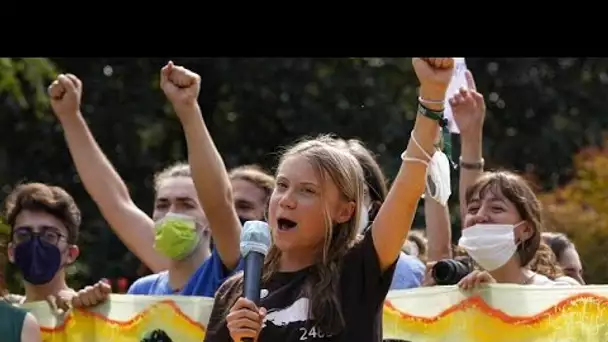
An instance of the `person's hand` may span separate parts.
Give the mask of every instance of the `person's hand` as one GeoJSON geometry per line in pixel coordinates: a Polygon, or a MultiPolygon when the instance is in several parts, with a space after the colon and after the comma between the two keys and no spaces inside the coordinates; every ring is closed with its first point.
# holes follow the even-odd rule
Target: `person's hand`
{"type": "Polygon", "coordinates": [[[82,83],[74,74],[60,74],[51,84],[48,88],[48,94],[50,98],[51,106],[56,116],[60,119],[77,115],[80,109],[82,94],[82,83]]]}
{"type": "Polygon", "coordinates": [[[53,295],[49,295],[46,300],[50,307],[52,311],[57,315],[62,315],[67,313],[72,307],[72,299],[77,293],[72,289],[64,289],[53,295]]]}
{"type": "Polygon", "coordinates": [[[454,58],[413,58],[412,63],[416,74],[421,86],[420,89],[420,96],[424,99],[439,102],[443,101],[452,76],[454,65],[454,58]]]}
{"type": "Polygon", "coordinates": [[[422,286],[424,287],[429,286],[436,286],[436,283],[432,272],[433,268],[436,263],[437,262],[434,261],[426,263],[426,268],[425,273],[421,287],[422,286]]]}
{"type": "Polygon", "coordinates": [[[465,75],[468,89],[464,88],[460,88],[459,90],[449,101],[452,111],[454,120],[460,131],[460,135],[464,139],[481,135],[486,111],[486,105],[482,94],[477,91],[475,81],[471,72],[466,70],[465,75]]]}
{"type": "Polygon", "coordinates": [[[58,293],[47,297],[47,301],[51,307],[52,310],[57,314],[62,314],[66,313],[73,308],[82,308],[91,307],[106,301],[111,291],[111,287],[104,279],[91,286],[87,286],[77,292],[71,289],[62,290],[58,293]]]}
{"type": "Polygon", "coordinates": [[[91,286],[87,286],[79,291],[77,293],[72,299],[72,306],[76,308],[85,307],[91,307],[99,304],[107,300],[112,291],[111,287],[106,280],[100,280],[95,284],[91,286]]]}
{"type": "Polygon", "coordinates": [[[469,290],[478,287],[482,284],[492,283],[496,283],[496,281],[488,272],[484,271],[475,270],[469,274],[459,281],[457,285],[463,290],[469,290]]]}
{"type": "Polygon", "coordinates": [[[263,321],[267,311],[263,308],[259,308],[251,301],[245,298],[241,297],[234,304],[226,318],[227,326],[233,341],[240,341],[244,338],[251,338],[256,342],[262,327],[263,321]]]}
{"type": "Polygon", "coordinates": [[[181,66],[176,66],[170,61],[166,66],[161,69],[160,86],[163,91],[178,113],[177,109],[183,107],[190,107],[198,104],[197,103],[200,88],[200,83],[201,79],[199,75],[181,66]]]}

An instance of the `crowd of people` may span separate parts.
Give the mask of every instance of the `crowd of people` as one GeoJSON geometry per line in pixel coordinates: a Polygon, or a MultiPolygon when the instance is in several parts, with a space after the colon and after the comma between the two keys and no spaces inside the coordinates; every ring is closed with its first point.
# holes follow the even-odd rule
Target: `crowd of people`
{"type": "MultiPolygon", "coordinates": [[[[458,160],[462,235],[455,247],[452,243],[449,208],[451,157],[443,153],[444,105],[453,69],[452,58],[413,58],[413,66],[420,84],[416,122],[401,156],[402,164],[390,187],[373,153],[360,140],[346,140],[330,135],[297,141],[282,153],[274,176],[251,164],[228,171],[207,129],[198,102],[200,76],[170,62],[160,71],[160,85],[182,125],[188,148],[188,161],[175,164],[158,173],[154,179],[155,199],[151,217],[134,203],[125,184],[94,139],[81,112],[82,82],[73,74],[62,74],[48,87],[52,108],[61,124],[70,154],[85,188],[118,238],[153,272],[130,284],[127,294],[203,296],[215,298],[204,341],[239,341],[250,338],[254,341],[382,341],[382,306],[388,291],[440,285],[457,285],[466,291],[486,283],[508,283],[524,285],[569,286],[584,284],[582,268],[575,246],[562,234],[544,232],[539,200],[524,179],[515,173],[483,171],[482,139],[486,108],[483,96],[476,88],[472,73],[466,72],[468,85],[448,100],[461,136],[461,154],[458,160]],[[261,300],[257,304],[243,297],[243,264],[239,247],[241,226],[249,220],[266,221],[272,230],[272,244],[263,266],[261,300]],[[410,229],[420,198],[424,198],[425,232],[410,229]]],[[[82,289],[72,289],[66,282],[65,268],[80,255],[77,243],[81,217],[75,200],[62,188],[37,182],[18,185],[5,201],[5,216],[12,233],[7,256],[23,275],[25,295],[7,294],[0,304],[0,313],[7,317],[0,326],[5,341],[40,341],[39,327],[34,316],[17,307],[24,303],[46,300],[59,312],[98,305],[107,299],[112,289],[104,280],[82,289]]]]}

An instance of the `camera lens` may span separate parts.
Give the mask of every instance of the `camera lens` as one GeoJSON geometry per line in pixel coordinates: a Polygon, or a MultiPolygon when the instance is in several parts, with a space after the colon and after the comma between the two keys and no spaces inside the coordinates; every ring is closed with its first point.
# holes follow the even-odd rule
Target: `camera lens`
{"type": "Polygon", "coordinates": [[[432,271],[432,275],[437,285],[455,285],[471,271],[470,267],[466,264],[460,261],[451,259],[446,259],[437,262],[433,267],[432,271]]]}

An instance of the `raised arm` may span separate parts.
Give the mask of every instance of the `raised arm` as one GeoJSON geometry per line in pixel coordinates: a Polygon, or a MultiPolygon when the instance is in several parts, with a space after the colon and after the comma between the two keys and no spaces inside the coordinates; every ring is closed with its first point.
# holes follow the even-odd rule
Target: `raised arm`
{"type": "Polygon", "coordinates": [[[443,111],[443,103],[448,85],[451,78],[454,63],[452,58],[413,58],[414,69],[420,82],[420,97],[424,105],[430,112],[419,109],[415,124],[406,150],[403,155],[403,161],[386,199],[381,208],[372,226],[372,232],[375,248],[379,258],[380,267],[383,271],[389,268],[397,258],[411,226],[418,202],[424,190],[428,163],[435,150],[434,143],[439,131],[439,122],[434,116],[443,111]]]}
{"type": "Polygon", "coordinates": [[[188,158],[198,197],[207,218],[215,246],[224,265],[229,269],[235,268],[240,260],[239,242],[241,225],[234,208],[231,184],[223,161],[206,127],[197,101],[200,88],[200,76],[180,66],[176,66],[170,61],[161,71],[161,87],[169,100],[181,122],[185,133],[188,149],[188,158]]]}
{"type": "Polygon", "coordinates": [[[104,154],[92,135],[80,110],[82,91],[82,83],[76,76],[69,74],[60,76],[49,86],[49,93],[52,107],[63,128],[66,141],[79,176],[86,190],[95,202],[112,229],[126,246],[155,273],[167,269],[169,263],[168,259],[158,253],[153,249],[154,237],[154,228],[152,219],[135,205],[124,182],[104,154]]]}
{"type": "Polygon", "coordinates": [[[427,261],[436,261],[448,258],[451,258],[451,226],[449,210],[448,206],[443,206],[428,195],[425,198],[424,208],[427,242],[428,247],[427,252],[427,261]]]}
{"type": "Polygon", "coordinates": [[[461,145],[459,191],[459,198],[461,218],[463,221],[466,213],[466,204],[465,197],[466,191],[471,184],[473,184],[483,171],[484,164],[484,160],[482,156],[482,144],[483,126],[485,117],[486,107],[483,96],[477,91],[475,82],[472,73],[467,70],[465,74],[468,89],[463,88],[450,99],[450,103],[454,119],[460,131],[461,145]]]}

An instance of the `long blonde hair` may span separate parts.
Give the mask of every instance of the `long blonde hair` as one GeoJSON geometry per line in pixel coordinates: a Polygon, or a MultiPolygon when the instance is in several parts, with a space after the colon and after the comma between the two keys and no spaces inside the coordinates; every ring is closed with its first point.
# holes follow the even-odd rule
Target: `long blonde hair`
{"type": "MultiPolygon", "coordinates": [[[[313,265],[302,291],[301,295],[309,298],[311,304],[309,308],[309,317],[315,320],[315,324],[328,334],[338,334],[344,329],[345,324],[340,301],[340,273],[342,265],[342,260],[350,248],[358,241],[358,223],[360,204],[363,200],[364,182],[363,172],[360,165],[355,157],[345,149],[338,147],[333,137],[323,135],[313,139],[302,140],[284,151],[280,160],[279,165],[288,158],[305,158],[313,167],[322,181],[329,180],[335,184],[343,200],[354,202],[355,211],[349,220],[340,224],[333,223],[328,210],[325,210],[326,221],[325,237],[319,262],[313,265]]],[[[263,270],[262,281],[267,282],[279,269],[279,262],[282,253],[273,243],[266,258],[263,270]]],[[[228,309],[242,293],[242,273],[234,279],[237,290],[230,295],[228,309]]]]}

